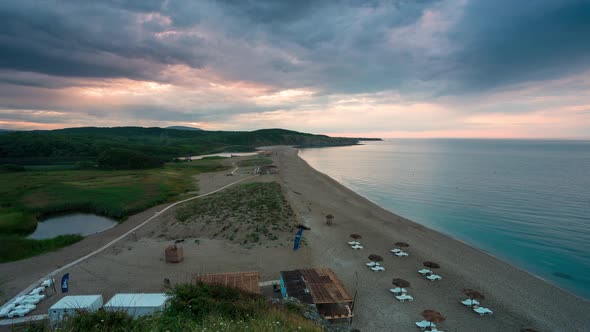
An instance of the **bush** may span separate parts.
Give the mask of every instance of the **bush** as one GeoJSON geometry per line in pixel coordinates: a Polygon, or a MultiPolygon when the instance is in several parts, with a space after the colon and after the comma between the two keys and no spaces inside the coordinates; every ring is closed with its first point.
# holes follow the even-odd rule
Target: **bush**
{"type": "Polygon", "coordinates": [[[0,170],[6,172],[22,172],[26,171],[25,167],[20,165],[10,164],[2,164],[4,165],[0,165],[0,170]]]}
{"type": "Polygon", "coordinates": [[[88,169],[92,169],[96,168],[96,163],[91,161],[79,161],[75,163],[75,169],[84,170],[88,169]]]}
{"type": "Polygon", "coordinates": [[[150,168],[163,167],[164,163],[164,160],[157,157],[150,156],[142,153],[130,150],[117,148],[112,148],[104,151],[100,154],[97,161],[98,167],[102,169],[113,170],[136,169],[146,169],[150,168]]]}

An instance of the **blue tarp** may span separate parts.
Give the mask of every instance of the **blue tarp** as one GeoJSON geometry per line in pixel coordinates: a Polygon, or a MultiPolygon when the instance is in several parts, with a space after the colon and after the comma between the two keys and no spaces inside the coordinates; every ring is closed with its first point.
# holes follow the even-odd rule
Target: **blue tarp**
{"type": "Polygon", "coordinates": [[[300,245],[301,237],[302,239],[303,228],[300,228],[295,238],[294,242],[294,246],[293,250],[296,251],[299,249],[300,245]]]}

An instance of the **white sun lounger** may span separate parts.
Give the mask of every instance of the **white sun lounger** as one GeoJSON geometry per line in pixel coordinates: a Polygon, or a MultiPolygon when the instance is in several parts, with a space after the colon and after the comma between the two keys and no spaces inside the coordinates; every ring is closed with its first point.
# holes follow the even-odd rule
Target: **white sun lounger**
{"type": "Polygon", "coordinates": [[[9,313],[7,315],[8,318],[20,317],[24,317],[27,314],[35,309],[37,307],[34,305],[22,305],[15,308],[9,313]]]}
{"type": "Polygon", "coordinates": [[[425,320],[423,320],[419,322],[414,323],[419,327],[419,328],[423,330],[428,327],[436,327],[436,325],[435,324],[425,320]]]}
{"type": "Polygon", "coordinates": [[[355,246],[351,246],[351,248],[356,250],[359,249],[363,249],[364,247],[360,245],[353,245],[355,246]]]}
{"type": "Polygon", "coordinates": [[[407,300],[412,301],[413,301],[414,298],[412,296],[405,294],[401,295],[395,296],[397,300],[398,299],[401,302],[403,302],[407,300]]]}
{"type": "Polygon", "coordinates": [[[2,309],[0,311],[0,318],[5,317],[15,308],[15,304],[12,303],[7,305],[2,309]]]}
{"type": "Polygon", "coordinates": [[[21,305],[32,304],[34,304],[33,305],[38,303],[45,298],[45,295],[43,294],[39,294],[41,295],[31,295],[27,296],[24,300],[20,302],[21,305]]]}
{"type": "Polygon", "coordinates": [[[477,307],[473,309],[474,311],[482,316],[486,314],[493,314],[493,310],[492,312],[490,309],[483,307],[477,307]]]}
{"type": "Polygon", "coordinates": [[[426,274],[432,273],[432,271],[428,269],[420,269],[422,270],[418,270],[418,273],[425,275],[426,274]]]}
{"type": "Polygon", "coordinates": [[[376,272],[383,271],[386,269],[384,267],[380,266],[374,266],[376,267],[373,267],[370,269],[376,272]]]}
{"type": "Polygon", "coordinates": [[[46,287],[38,287],[34,289],[28,294],[31,295],[37,295],[46,289],[44,288],[46,287]]]}
{"type": "Polygon", "coordinates": [[[46,287],[50,287],[54,282],[55,281],[51,278],[49,278],[42,282],[41,286],[46,287]]]}
{"type": "Polygon", "coordinates": [[[476,300],[468,299],[460,302],[462,303],[462,304],[466,306],[473,306],[481,304],[476,300]]]}
{"type": "Polygon", "coordinates": [[[401,251],[394,254],[397,256],[400,257],[405,257],[409,256],[408,253],[401,251]]]}
{"type": "Polygon", "coordinates": [[[377,262],[373,262],[374,261],[365,264],[369,267],[379,266],[380,264],[377,262]]]}
{"type": "Polygon", "coordinates": [[[347,243],[350,245],[360,245],[360,242],[355,241],[351,241],[347,243]]]}
{"type": "Polygon", "coordinates": [[[401,249],[398,248],[390,250],[392,253],[396,253],[401,251],[401,249]]]}
{"type": "Polygon", "coordinates": [[[428,278],[431,281],[440,280],[443,278],[439,275],[433,274],[427,276],[427,280],[428,278]]]}
{"type": "Polygon", "coordinates": [[[398,293],[405,293],[408,291],[404,288],[397,287],[395,288],[390,289],[390,292],[395,293],[393,294],[398,293]]]}

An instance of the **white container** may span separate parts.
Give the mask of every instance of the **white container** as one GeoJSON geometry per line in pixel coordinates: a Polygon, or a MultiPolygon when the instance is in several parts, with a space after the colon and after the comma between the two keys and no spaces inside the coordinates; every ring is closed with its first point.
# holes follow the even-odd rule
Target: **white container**
{"type": "Polygon", "coordinates": [[[135,294],[116,294],[110,301],[105,304],[104,309],[111,311],[120,311],[125,312],[134,317],[142,316],[154,313],[165,309],[167,303],[170,298],[167,294],[161,293],[139,293],[135,294]]]}
{"type": "Polygon", "coordinates": [[[102,295],[83,295],[81,296],[65,296],[56,303],[49,309],[48,314],[50,321],[55,322],[62,321],[64,317],[73,315],[80,311],[87,311],[92,312],[96,311],[102,307],[103,303],[102,295]]]}

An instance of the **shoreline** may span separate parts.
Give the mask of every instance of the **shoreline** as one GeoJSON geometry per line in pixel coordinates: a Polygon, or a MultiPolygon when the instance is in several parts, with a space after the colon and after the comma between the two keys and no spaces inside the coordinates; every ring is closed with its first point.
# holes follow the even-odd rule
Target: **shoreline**
{"type": "Polygon", "coordinates": [[[355,276],[346,276],[352,270],[366,262],[366,254],[377,253],[385,258],[383,264],[388,270],[395,265],[393,274],[387,271],[382,275],[364,271],[358,271],[359,278],[373,287],[360,287],[372,295],[370,299],[359,302],[355,327],[371,330],[391,330],[392,326],[381,325],[388,321],[395,321],[398,327],[404,326],[408,328],[420,318],[419,311],[426,309],[435,309],[447,314],[448,321],[441,326],[443,330],[517,330],[524,327],[557,331],[583,331],[586,323],[582,318],[590,308],[590,302],[541,278],[462,241],[397,215],[347,187],[327,175],[316,170],[299,155],[297,149],[278,148],[280,173],[289,191],[298,191],[304,195],[288,195],[294,205],[302,205],[300,201],[310,190],[315,192],[307,198],[312,207],[320,204],[321,211],[303,211],[303,220],[315,219],[311,226],[313,232],[322,227],[319,236],[309,235],[316,258],[324,253],[337,251],[330,246],[342,246],[337,249],[339,257],[358,257],[358,253],[345,245],[349,233],[358,233],[364,236],[361,242],[365,247],[356,263],[342,260],[317,259],[316,265],[327,265],[343,278],[349,290],[354,292],[355,276]],[[457,303],[466,297],[460,291],[464,288],[477,288],[487,296],[482,304],[494,311],[494,316],[480,317],[457,303]],[[417,299],[410,304],[399,303],[387,292],[391,284],[391,277],[403,277],[413,283],[410,293],[417,299]],[[431,260],[441,263],[442,268],[436,273],[443,276],[443,281],[431,282],[424,288],[424,281],[417,277],[416,270],[422,267],[421,261],[431,260]],[[393,242],[402,240],[411,244],[408,258],[389,258],[393,242]],[[385,315],[379,319],[372,317],[385,306],[394,305],[388,312],[396,311],[396,319],[385,315]],[[322,217],[331,212],[336,216],[335,226],[324,226],[322,217]],[[423,304],[411,310],[407,309],[418,304],[421,297],[423,304]],[[375,284],[383,285],[381,289],[374,289],[375,284]]]}
{"type": "Polygon", "coordinates": [[[503,259],[486,250],[477,247],[461,239],[455,237],[451,235],[432,228],[397,214],[396,212],[383,207],[374,201],[362,194],[343,184],[329,175],[318,170],[311,165],[299,154],[300,150],[297,146],[297,157],[307,164],[307,166],[323,176],[327,177],[353,193],[377,207],[390,213],[395,216],[403,219],[407,221],[428,229],[429,231],[438,233],[439,235],[447,237],[451,240],[459,242],[473,250],[475,250],[492,258],[507,264],[516,269],[542,281],[553,287],[555,287],[562,291],[569,293],[570,295],[578,298],[583,301],[590,303],[590,299],[587,299],[569,290],[559,286],[540,276],[528,271],[525,269],[517,265],[503,259]]]}

